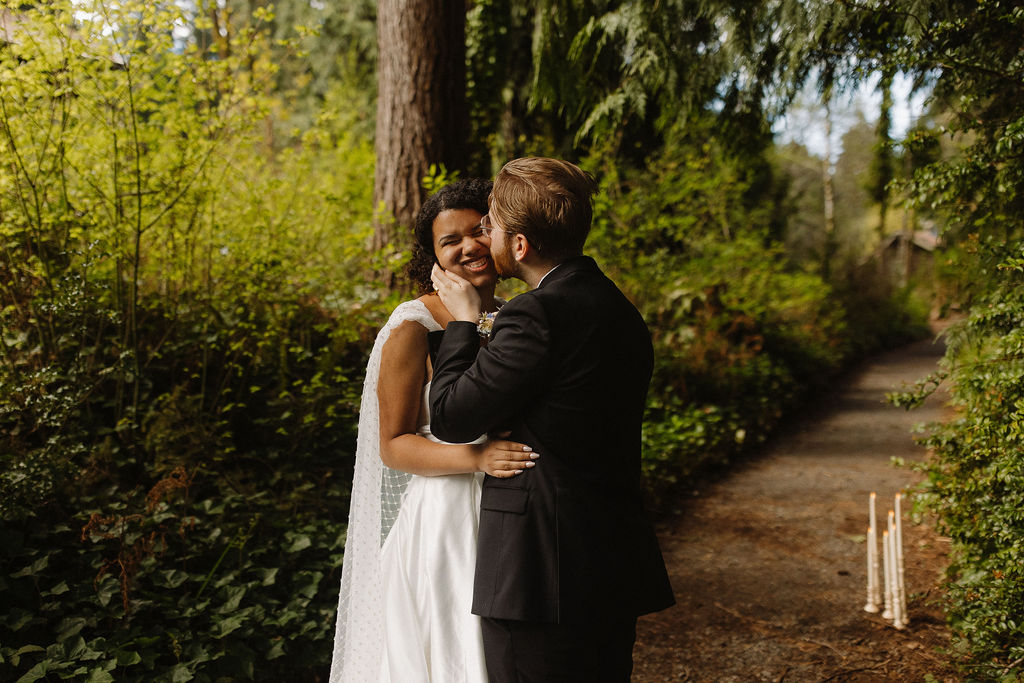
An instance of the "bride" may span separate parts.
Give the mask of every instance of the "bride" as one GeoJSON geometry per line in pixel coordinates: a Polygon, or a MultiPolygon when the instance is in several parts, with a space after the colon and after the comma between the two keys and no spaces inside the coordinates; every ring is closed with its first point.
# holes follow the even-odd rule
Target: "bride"
{"type": "MultiPolygon", "coordinates": [[[[361,406],[355,468],[330,682],[363,683],[378,681],[470,683],[487,681],[479,619],[470,613],[482,473],[510,478],[533,466],[537,455],[522,444],[482,437],[472,444],[451,445],[432,436],[427,403],[431,373],[430,342],[453,318],[433,291],[399,305],[378,335],[368,363],[361,406]]],[[[491,181],[470,178],[447,186],[428,199],[416,217],[414,253],[408,272],[424,293],[430,290],[430,270],[434,262],[471,282],[480,294],[482,321],[499,308],[494,293],[497,276],[490,254],[490,241],[479,223],[486,212],[491,181]]]]}

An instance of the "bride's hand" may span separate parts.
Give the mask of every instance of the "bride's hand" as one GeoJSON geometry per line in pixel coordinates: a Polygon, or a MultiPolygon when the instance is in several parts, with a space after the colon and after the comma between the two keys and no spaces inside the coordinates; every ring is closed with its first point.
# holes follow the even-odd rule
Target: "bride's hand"
{"type": "Polygon", "coordinates": [[[477,454],[477,470],[497,478],[509,478],[519,474],[526,470],[535,466],[539,454],[532,452],[531,448],[520,443],[503,440],[489,440],[481,444],[476,444],[477,454]]]}
{"type": "Polygon", "coordinates": [[[442,302],[456,320],[477,323],[479,318],[481,307],[480,297],[475,287],[465,279],[441,268],[436,264],[432,268],[431,279],[435,290],[439,295],[442,302]]]}

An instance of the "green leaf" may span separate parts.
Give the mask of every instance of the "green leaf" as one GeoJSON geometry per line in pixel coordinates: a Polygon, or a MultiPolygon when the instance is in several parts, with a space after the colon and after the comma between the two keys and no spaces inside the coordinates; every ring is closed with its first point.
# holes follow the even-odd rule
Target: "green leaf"
{"type": "Polygon", "coordinates": [[[97,590],[97,599],[101,606],[106,607],[110,602],[113,596],[120,593],[120,582],[115,578],[111,576],[106,576],[101,580],[97,590]]]}
{"type": "Polygon", "coordinates": [[[290,545],[285,547],[286,552],[290,552],[292,553],[301,551],[311,546],[312,542],[308,535],[300,534],[295,534],[290,532],[286,536],[292,536],[292,541],[290,545]]]}
{"type": "Polygon", "coordinates": [[[183,659],[189,662],[193,667],[197,667],[199,664],[210,661],[223,655],[223,651],[218,649],[215,656],[205,647],[196,643],[192,643],[186,648],[183,659]]]}
{"type": "Polygon", "coordinates": [[[13,578],[18,578],[32,576],[36,576],[39,572],[48,567],[49,561],[49,555],[44,555],[30,565],[10,575],[13,578]]]}
{"type": "Polygon", "coordinates": [[[83,637],[79,635],[73,644],[67,647],[67,659],[74,661],[85,659],[91,660],[99,658],[101,655],[87,646],[83,637]]]}
{"type": "Polygon", "coordinates": [[[51,660],[45,659],[37,664],[17,680],[16,683],[31,683],[35,681],[43,679],[46,675],[50,668],[51,660]]]}
{"type": "Polygon", "coordinates": [[[272,585],[275,583],[277,574],[279,570],[278,566],[270,568],[261,568],[256,570],[258,575],[262,578],[261,585],[266,586],[272,585]]]}
{"type": "Polygon", "coordinates": [[[183,664],[177,664],[169,673],[169,680],[173,683],[185,683],[192,680],[194,677],[193,673],[183,664]]]}
{"type": "Polygon", "coordinates": [[[244,586],[230,586],[224,589],[226,596],[226,601],[218,608],[218,612],[224,613],[233,611],[237,609],[241,601],[248,589],[244,586]]]}
{"type": "Polygon", "coordinates": [[[214,627],[210,629],[210,634],[215,638],[220,639],[241,627],[244,621],[244,617],[234,616],[229,616],[215,623],[214,627]]]}
{"type": "Polygon", "coordinates": [[[128,651],[118,650],[116,657],[116,664],[120,667],[125,667],[137,664],[142,661],[141,657],[138,652],[132,651],[128,651]]]}
{"type": "Polygon", "coordinates": [[[57,642],[63,642],[77,635],[87,623],[85,618],[81,617],[70,617],[62,620],[58,626],[58,630],[56,638],[57,642]]]}
{"type": "Polygon", "coordinates": [[[316,595],[320,582],[323,577],[322,572],[300,572],[296,574],[297,591],[299,594],[311,599],[316,595]]]}
{"type": "Polygon", "coordinates": [[[272,660],[284,656],[285,652],[284,643],[283,639],[277,638],[273,644],[267,652],[265,656],[267,660],[272,660]]]}
{"type": "Polygon", "coordinates": [[[169,588],[176,588],[186,581],[190,577],[187,573],[178,569],[162,570],[157,574],[159,578],[154,581],[157,585],[169,588]]]}
{"type": "Polygon", "coordinates": [[[104,667],[98,667],[91,670],[89,677],[86,679],[86,683],[112,683],[115,679],[104,667]]]}

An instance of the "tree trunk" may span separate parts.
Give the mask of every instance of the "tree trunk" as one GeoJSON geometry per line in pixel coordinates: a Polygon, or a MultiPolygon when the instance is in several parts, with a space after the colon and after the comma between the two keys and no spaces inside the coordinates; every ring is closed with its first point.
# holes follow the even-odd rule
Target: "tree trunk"
{"type": "Polygon", "coordinates": [[[876,128],[878,138],[872,178],[872,198],[879,204],[879,221],[877,230],[878,242],[882,243],[887,233],[886,223],[889,204],[889,184],[894,176],[891,128],[893,101],[892,91],[893,85],[893,76],[891,72],[884,72],[880,82],[880,88],[882,96],[878,122],[876,128]]]}
{"type": "Polygon", "coordinates": [[[827,280],[831,277],[832,259],[836,250],[834,193],[833,176],[832,145],[831,141],[832,133],[832,114],[829,92],[825,100],[825,150],[822,164],[824,239],[822,265],[822,277],[827,280]]]}
{"type": "MultiPolygon", "coordinates": [[[[378,0],[377,34],[378,40],[378,96],[375,145],[376,163],[374,200],[377,210],[373,242],[375,252],[388,256],[407,248],[411,243],[410,231],[416,214],[425,197],[422,181],[431,164],[444,164],[449,171],[465,168],[468,113],[465,92],[465,0],[378,0]]],[[[394,286],[395,278],[386,261],[382,268],[389,286],[394,286]]]]}

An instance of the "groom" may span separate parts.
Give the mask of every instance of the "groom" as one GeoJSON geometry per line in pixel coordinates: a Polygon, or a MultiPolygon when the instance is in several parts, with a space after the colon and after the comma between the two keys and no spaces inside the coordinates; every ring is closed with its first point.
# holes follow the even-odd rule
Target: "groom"
{"type": "Polygon", "coordinates": [[[591,226],[593,179],[573,164],[555,159],[524,158],[508,162],[496,177],[482,229],[490,233],[492,256],[499,274],[524,280],[532,290],[512,299],[497,315],[489,344],[481,350],[476,324],[479,309],[465,281],[436,267],[433,282],[457,321],[448,324],[436,359],[430,393],[431,431],[445,441],[466,442],[485,432],[510,431],[510,439],[532,445],[540,455],[537,466],[509,479],[487,477],[483,483],[473,612],[481,616],[488,673],[491,683],[511,681],[629,681],[638,615],[669,607],[675,602],[656,537],[641,503],[641,424],[654,359],[649,333],[638,311],[582,250],[591,226]]]}

